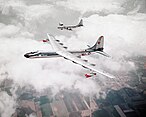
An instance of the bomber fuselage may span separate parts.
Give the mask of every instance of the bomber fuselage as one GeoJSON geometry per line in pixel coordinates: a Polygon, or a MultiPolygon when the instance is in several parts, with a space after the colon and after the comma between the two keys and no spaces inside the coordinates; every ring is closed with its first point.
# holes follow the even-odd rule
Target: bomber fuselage
{"type": "MultiPolygon", "coordinates": [[[[24,56],[27,58],[33,58],[31,59],[36,58],[50,58],[61,57],[63,57],[55,52],[45,52],[38,51],[34,52],[26,53],[24,56]]],[[[86,51],[68,51],[71,53],[77,56],[83,56],[88,55],[92,52],[86,51]]]]}

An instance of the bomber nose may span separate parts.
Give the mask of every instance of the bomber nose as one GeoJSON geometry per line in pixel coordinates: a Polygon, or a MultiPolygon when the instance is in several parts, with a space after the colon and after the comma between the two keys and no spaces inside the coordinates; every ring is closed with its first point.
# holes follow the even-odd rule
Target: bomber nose
{"type": "Polygon", "coordinates": [[[27,54],[25,54],[24,57],[28,58],[31,57],[27,54]]]}

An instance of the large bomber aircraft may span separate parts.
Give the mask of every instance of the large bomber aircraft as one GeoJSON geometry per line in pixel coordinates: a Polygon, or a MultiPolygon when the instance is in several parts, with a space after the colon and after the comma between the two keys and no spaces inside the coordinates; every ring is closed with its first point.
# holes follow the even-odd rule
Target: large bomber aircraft
{"type": "Polygon", "coordinates": [[[83,26],[83,20],[81,19],[79,23],[77,25],[71,26],[64,26],[63,23],[59,23],[59,26],[57,28],[62,30],[65,29],[71,31],[72,31],[73,28],[75,28],[83,26]]]}
{"type": "Polygon", "coordinates": [[[103,71],[99,70],[95,67],[95,64],[92,64],[90,63],[86,60],[82,60],[81,57],[83,56],[90,55],[90,54],[95,52],[101,54],[105,56],[109,56],[104,52],[103,51],[104,37],[102,36],[100,36],[96,43],[91,47],[88,48],[84,50],[78,51],[69,51],[68,52],[67,47],[63,47],[63,43],[60,43],[60,40],[55,39],[55,37],[51,35],[47,34],[48,37],[49,38],[42,41],[45,42],[50,43],[52,47],[54,50],[54,52],[44,52],[38,51],[27,53],[24,55],[26,58],[34,59],[35,58],[50,58],[63,57],[64,59],[72,61],[72,62],[80,65],[85,68],[90,70],[90,73],[86,74],[85,73],[86,78],[92,77],[93,76],[97,74],[95,73],[98,73],[105,76],[109,78],[114,78],[114,76],[103,71]]]}

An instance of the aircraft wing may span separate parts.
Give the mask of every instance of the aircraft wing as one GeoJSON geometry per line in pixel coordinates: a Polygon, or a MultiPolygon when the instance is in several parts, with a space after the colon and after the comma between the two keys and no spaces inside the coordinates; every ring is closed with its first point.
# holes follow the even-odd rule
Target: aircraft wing
{"type": "Polygon", "coordinates": [[[80,26],[78,26],[68,26],[68,28],[76,28],[80,26]]]}
{"type": "Polygon", "coordinates": [[[76,28],[78,26],[65,26],[68,28],[76,28]]]}
{"type": "Polygon", "coordinates": [[[71,61],[80,65],[83,66],[83,67],[96,72],[107,77],[112,78],[116,78],[114,76],[103,71],[99,70],[97,70],[97,69],[94,65],[84,61],[84,60],[81,59],[75,56],[66,50],[67,49],[62,48],[62,47],[56,40],[55,42],[55,38],[52,36],[54,38],[49,37],[52,35],[47,34],[48,38],[49,39],[51,44],[53,48],[56,52],[56,53],[69,60],[71,60],[71,61]]]}

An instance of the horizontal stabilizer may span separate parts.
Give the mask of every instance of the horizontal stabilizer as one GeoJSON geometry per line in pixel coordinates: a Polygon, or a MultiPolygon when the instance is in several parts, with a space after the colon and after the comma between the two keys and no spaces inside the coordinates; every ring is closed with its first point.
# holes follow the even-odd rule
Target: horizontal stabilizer
{"type": "Polygon", "coordinates": [[[110,57],[108,54],[102,51],[103,52],[99,51],[96,51],[96,53],[100,54],[107,57],[110,57]]]}

